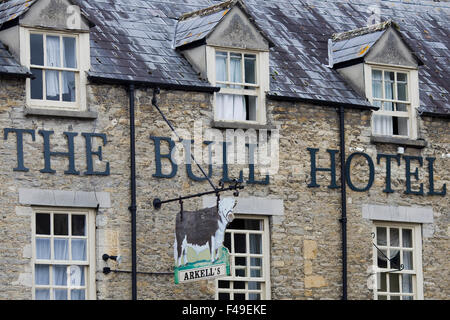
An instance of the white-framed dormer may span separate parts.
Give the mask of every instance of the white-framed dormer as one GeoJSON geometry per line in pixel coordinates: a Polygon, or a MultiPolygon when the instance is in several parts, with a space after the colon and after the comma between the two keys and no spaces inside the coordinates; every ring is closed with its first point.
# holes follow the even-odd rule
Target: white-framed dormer
{"type": "Polygon", "coordinates": [[[87,77],[86,73],[90,67],[90,54],[82,54],[89,51],[89,33],[85,33],[26,27],[20,27],[21,49],[21,63],[28,68],[34,77],[26,80],[26,99],[28,108],[49,109],[81,111],[86,111],[86,91],[87,77]]]}
{"type": "Polygon", "coordinates": [[[83,112],[87,110],[86,99],[87,72],[90,67],[90,47],[89,32],[92,25],[81,12],[79,7],[68,0],[39,0],[32,3],[18,15],[11,16],[8,26],[0,31],[0,41],[7,45],[13,56],[19,61],[22,66],[27,67],[33,76],[26,80],[26,103],[25,114],[33,114],[62,115],[68,112],[83,112]]]}
{"type": "Polygon", "coordinates": [[[208,77],[211,84],[221,88],[219,92],[214,94],[214,121],[241,122],[257,124],[266,124],[265,92],[269,90],[269,56],[268,52],[252,50],[247,50],[231,48],[222,46],[210,45],[206,47],[206,54],[208,77]]]}
{"type": "Polygon", "coordinates": [[[371,121],[372,135],[377,136],[395,136],[403,138],[418,139],[417,111],[420,105],[419,96],[418,73],[418,69],[410,66],[396,66],[378,63],[365,63],[364,66],[366,96],[372,105],[379,107],[379,110],[373,112],[371,121]]]}
{"type": "Polygon", "coordinates": [[[419,93],[419,66],[424,63],[416,56],[402,35],[397,24],[390,20],[378,24],[333,35],[333,39],[330,43],[330,64],[346,79],[356,92],[365,97],[377,110],[372,111],[371,121],[372,141],[378,142],[385,141],[395,141],[400,144],[413,145],[411,141],[419,139],[418,124],[418,110],[420,106],[419,93]]]}
{"type": "Polygon", "coordinates": [[[269,48],[274,45],[270,40],[255,23],[241,0],[229,1],[194,12],[188,13],[180,17],[175,34],[174,47],[179,50],[204,79],[208,80],[211,84],[221,89],[214,94],[213,113],[213,123],[220,127],[235,127],[240,125],[253,126],[267,125],[266,106],[266,93],[269,89],[269,48]]]}

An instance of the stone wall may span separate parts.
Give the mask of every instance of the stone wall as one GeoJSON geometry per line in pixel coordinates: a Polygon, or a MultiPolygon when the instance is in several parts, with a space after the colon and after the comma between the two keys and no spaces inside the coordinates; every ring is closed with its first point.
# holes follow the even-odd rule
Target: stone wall
{"type": "MultiPolygon", "coordinates": [[[[16,141],[14,133],[0,143],[1,166],[0,229],[2,240],[0,247],[0,299],[31,299],[31,208],[18,202],[18,188],[31,188],[110,193],[111,206],[98,209],[96,222],[96,287],[98,299],[131,299],[131,273],[113,273],[105,275],[101,272],[105,264],[101,259],[103,253],[123,255],[123,262],[118,266],[109,261],[112,269],[131,270],[131,244],[129,170],[129,129],[128,96],[123,86],[88,85],[88,108],[99,113],[96,120],[24,116],[25,94],[23,81],[2,79],[0,85],[0,128],[35,129],[36,141],[24,134],[24,161],[30,172],[13,172],[16,162],[16,141]],[[51,150],[67,152],[67,143],[63,131],[79,132],[75,139],[76,168],[81,175],[66,175],[68,157],[52,157],[51,162],[56,174],[39,173],[44,166],[42,137],[36,132],[42,129],[56,131],[51,137],[51,150]],[[85,144],[81,132],[106,133],[108,141],[102,148],[103,161],[93,161],[98,170],[104,170],[107,161],[110,165],[110,176],[85,176],[86,160],[85,144]]],[[[329,172],[317,172],[318,188],[310,188],[310,153],[306,148],[318,148],[317,167],[330,167],[330,157],[326,149],[339,150],[338,114],[334,108],[268,100],[268,122],[280,127],[280,168],[278,174],[271,176],[269,185],[246,185],[239,197],[265,197],[284,200],[284,214],[270,217],[271,299],[341,299],[341,260],[340,189],[328,189],[331,180],[329,172]]],[[[348,294],[350,299],[372,299],[372,291],[367,288],[368,269],[372,264],[372,220],[363,218],[362,207],[365,203],[398,206],[432,207],[434,223],[423,227],[423,252],[424,296],[428,299],[441,299],[449,296],[448,269],[448,196],[405,195],[405,164],[392,166],[392,187],[395,193],[385,194],[385,163],[376,164],[376,153],[396,154],[397,150],[394,145],[375,145],[370,143],[370,111],[346,110],[345,121],[347,155],[361,147],[375,162],[375,178],[372,188],[366,192],[356,192],[347,188],[348,242],[348,294]]],[[[155,178],[155,148],[150,136],[171,137],[171,131],[151,103],[152,89],[137,88],[136,94],[137,247],[137,270],[143,272],[170,272],[173,268],[174,219],[179,206],[177,202],[164,205],[160,210],[153,209],[152,202],[155,197],[163,199],[210,190],[208,182],[194,182],[188,178],[185,167],[180,165],[176,176],[170,179],[155,178]]],[[[212,116],[212,94],[181,91],[162,91],[159,97],[160,108],[178,129],[192,130],[195,121],[202,120],[204,126],[209,126],[212,116]]],[[[139,273],[138,278],[138,299],[212,299],[214,295],[214,280],[175,285],[172,275],[139,273]]],[[[437,191],[445,183],[449,185],[449,160],[441,156],[449,146],[448,120],[424,117],[420,121],[420,134],[429,144],[422,150],[406,148],[405,155],[436,156],[434,180],[437,191]]],[[[355,158],[351,170],[353,183],[359,186],[367,184],[368,168],[364,158],[355,158]]],[[[201,208],[201,198],[184,202],[186,210],[201,208]]],[[[239,170],[244,170],[244,177],[249,174],[245,166],[232,166],[229,177],[238,178],[239,170]]],[[[419,171],[426,192],[429,188],[426,163],[419,171]]],[[[222,168],[215,166],[212,179],[216,184],[222,177],[222,168]]],[[[336,154],[337,183],[340,184],[339,154],[336,154]]],[[[163,173],[171,169],[166,160],[163,164],[163,173]]],[[[162,144],[162,153],[168,152],[166,144],[162,144]]],[[[102,142],[96,139],[93,150],[102,142]]],[[[413,189],[419,185],[413,180],[413,189]]]]}

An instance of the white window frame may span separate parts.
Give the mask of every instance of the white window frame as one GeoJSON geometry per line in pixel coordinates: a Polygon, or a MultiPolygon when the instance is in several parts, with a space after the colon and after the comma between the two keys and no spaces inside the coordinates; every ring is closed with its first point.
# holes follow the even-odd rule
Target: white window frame
{"type": "MultiPolygon", "coordinates": [[[[37,207],[33,207],[32,222],[32,300],[36,299],[35,294],[36,288],[50,288],[50,300],[54,298],[53,293],[53,289],[59,287],[51,285],[52,281],[52,274],[50,270],[50,285],[35,285],[35,264],[44,264],[52,266],[59,265],[81,265],[86,266],[85,275],[85,286],[82,287],[86,289],[85,300],[96,300],[95,275],[96,268],[95,263],[95,212],[93,209],[63,208],[37,207]],[[51,239],[51,252],[53,252],[53,243],[52,239],[60,237],[69,239],[69,258],[71,254],[71,250],[70,249],[71,243],[70,239],[75,238],[87,238],[86,255],[86,261],[56,260],[51,256],[51,260],[37,259],[36,256],[36,237],[43,238],[47,238],[51,239]],[[86,236],[57,236],[53,235],[53,214],[68,214],[70,218],[70,214],[82,215],[86,215],[86,236]],[[40,213],[51,214],[50,223],[50,235],[36,235],[36,214],[40,213]]],[[[69,217],[68,221],[69,235],[71,232],[71,220],[69,217]]],[[[68,299],[70,299],[70,289],[68,289],[68,299]]]]}
{"type": "MultiPolygon", "coordinates": [[[[247,249],[249,242],[249,234],[262,234],[262,254],[240,253],[234,253],[234,237],[231,235],[232,249],[230,252],[230,268],[231,276],[222,277],[215,280],[215,286],[216,290],[214,299],[219,300],[219,293],[230,293],[230,298],[232,299],[234,293],[244,293],[247,301],[249,292],[248,285],[248,281],[261,283],[261,289],[259,293],[261,294],[261,300],[271,300],[270,268],[270,241],[269,216],[252,215],[245,215],[237,214],[234,219],[242,219],[257,220],[261,221],[263,230],[259,231],[255,230],[228,229],[224,232],[234,234],[232,233],[246,234],[247,249]],[[262,258],[262,277],[258,278],[254,277],[239,277],[235,276],[235,257],[257,257],[262,258]],[[245,289],[238,289],[228,288],[219,288],[219,281],[245,281],[245,289]]],[[[247,263],[247,270],[246,272],[249,276],[249,263],[247,263]]]]}
{"type": "MultiPolygon", "coordinates": [[[[386,272],[390,271],[396,274],[412,274],[412,279],[413,293],[412,295],[414,300],[423,300],[423,283],[422,260],[422,239],[421,224],[415,224],[397,223],[376,221],[373,225],[373,231],[375,235],[374,239],[372,239],[379,249],[384,250],[382,249],[392,248],[389,244],[389,239],[390,233],[388,228],[399,228],[399,245],[402,246],[402,234],[401,229],[412,229],[412,234],[413,270],[406,270],[404,269],[400,271],[393,269],[382,268],[378,267],[378,250],[373,245],[373,254],[372,259],[377,271],[386,272]],[[376,227],[385,227],[387,231],[387,246],[382,246],[377,244],[377,234],[376,227]]],[[[402,293],[402,284],[400,279],[399,288],[400,293],[392,293],[378,292],[378,272],[376,273],[376,281],[373,292],[375,300],[378,300],[378,295],[396,296],[400,296],[400,298],[411,294],[402,293]]],[[[400,250],[400,264],[403,264],[403,256],[400,250]]],[[[403,247],[393,247],[393,248],[403,250],[403,247]]],[[[389,284],[389,278],[387,275],[387,287],[389,284]]]]}
{"type": "MultiPolygon", "coordinates": [[[[215,121],[225,121],[233,123],[262,124],[266,124],[266,101],[265,94],[268,89],[269,91],[269,52],[264,51],[246,50],[208,45],[206,48],[207,72],[207,76],[211,84],[215,87],[218,83],[216,80],[216,51],[241,54],[252,54],[256,55],[255,72],[256,70],[256,85],[254,84],[227,82],[220,82],[223,84],[228,84],[239,85],[256,88],[256,90],[237,89],[229,88],[221,88],[219,93],[224,94],[247,95],[252,96],[256,96],[257,103],[256,110],[256,121],[250,120],[241,121],[235,120],[225,120],[216,118],[216,97],[217,93],[214,94],[213,112],[215,121]]],[[[242,63],[242,69],[244,69],[244,63],[242,63]]]]}
{"type": "MultiPolygon", "coordinates": [[[[36,28],[30,28],[20,27],[20,47],[25,49],[20,51],[21,57],[21,64],[25,66],[30,70],[36,68],[44,70],[67,71],[75,72],[76,90],[75,102],[47,100],[44,95],[42,100],[31,99],[31,79],[26,79],[26,99],[27,107],[33,109],[69,110],[74,111],[86,111],[86,95],[87,77],[86,73],[90,67],[90,58],[89,33],[67,31],[51,30],[36,28]],[[46,36],[63,36],[76,38],[76,50],[77,68],[52,67],[31,65],[30,34],[42,34],[46,36]]],[[[44,49],[44,64],[46,64],[45,56],[46,54],[46,41],[43,41],[44,49]]],[[[45,87],[45,72],[43,72],[43,87],[45,87]]],[[[62,77],[60,75],[59,79],[61,88],[62,77]]]]}
{"type": "MultiPolygon", "coordinates": [[[[395,66],[383,64],[371,63],[364,63],[365,80],[366,96],[373,105],[374,100],[405,104],[409,106],[408,112],[394,111],[386,111],[381,109],[377,111],[373,111],[371,122],[372,134],[378,136],[379,134],[374,134],[373,115],[381,115],[407,118],[409,119],[408,132],[408,136],[400,135],[391,135],[394,137],[416,139],[418,138],[417,109],[420,107],[418,77],[418,70],[415,68],[407,66],[395,66]],[[372,88],[372,70],[379,70],[383,72],[383,78],[384,76],[384,71],[407,74],[407,79],[408,83],[407,88],[407,93],[408,101],[395,100],[374,98],[372,88]]],[[[398,86],[394,86],[396,92],[398,86]]],[[[385,89],[383,84],[383,94],[385,89]]]]}

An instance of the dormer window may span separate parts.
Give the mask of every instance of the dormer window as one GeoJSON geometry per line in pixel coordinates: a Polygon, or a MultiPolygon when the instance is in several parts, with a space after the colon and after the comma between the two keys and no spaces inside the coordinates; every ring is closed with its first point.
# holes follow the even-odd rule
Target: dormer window
{"type": "Polygon", "coordinates": [[[266,124],[265,92],[269,90],[269,49],[273,44],[250,16],[241,0],[224,2],[198,11],[184,14],[180,17],[176,30],[174,45],[199,73],[201,77],[208,80],[212,85],[220,87],[220,91],[214,94],[214,125],[221,127],[235,127],[251,125],[257,126],[266,124]]]}
{"type": "MultiPolygon", "coordinates": [[[[400,138],[417,139],[417,110],[419,106],[419,92],[418,69],[423,63],[413,52],[405,41],[396,24],[390,20],[382,23],[333,35],[329,50],[330,58],[330,65],[334,68],[346,79],[356,92],[366,97],[377,110],[372,112],[372,135],[374,139],[382,139],[396,137],[400,138]]],[[[405,139],[397,140],[402,144],[405,139]]]]}
{"type": "Polygon", "coordinates": [[[371,102],[375,106],[379,107],[379,111],[374,112],[372,120],[372,124],[373,134],[382,135],[404,136],[409,137],[411,130],[411,103],[409,97],[408,72],[390,69],[382,69],[373,67],[371,72],[372,92],[371,102]]]}
{"type": "Polygon", "coordinates": [[[85,118],[95,117],[94,113],[88,111],[86,100],[87,73],[90,68],[90,29],[93,25],[75,4],[68,0],[51,1],[47,0],[31,1],[16,14],[12,15],[9,19],[7,28],[0,30],[0,41],[7,45],[13,56],[32,73],[32,78],[26,80],[26,107],[24,111],[26,115],[69,116],[85,118]]]}
{"type": "Polygon", "coordinates": [[[257,55],[252,53],[225,51],[216,50],[215,57],[216,85],[221,87],[221,91],[216,94],[215,113],[215,118],[219,120],[250,121],[257,121],[259,81],[257,81],[257,55]]]}
{"type": "Polygon", "coordinates": [[[52,33],[43,33],[30,31],[29,35],[30,55],[29,67],[34,77],[30,82],[30,96],[31,104],[39,106],[42,105],[46,106],[65,107],[69,108],[76,107],[79,100],[79,75],[80,73],[78,59],[78,37],[72,35],[52,33]]]}

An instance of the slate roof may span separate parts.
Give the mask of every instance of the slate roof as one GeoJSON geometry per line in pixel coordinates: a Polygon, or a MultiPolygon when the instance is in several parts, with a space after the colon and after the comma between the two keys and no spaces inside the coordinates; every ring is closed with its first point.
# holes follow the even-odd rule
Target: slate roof
{"type": "Polygon", "coordinates": [[[0,41],[0,74],[7,75],[12,75],[26,77],[30,75],[30,74],[27,69],[28,68],[23,67],[15,60],[11,54],[4,45],[0,41]]]}
{"type": "Polygon", "coordinates": [[[386,30],[387,29],[376,31],[332,42],[332,61],[333,65],[341,63],[346,62],[364,57],[369,51],[372,46],[379,40],[386,30]]]}
{"type": "MultiPolygon", "coordinates": [[[[368,0],[244,0],[246,7],[260,29],[264,31],[274,44],[270,52],[270,96],[317,101],[350,104],[361,106],[368,105],[366,99],[358,95],[336,71],[328,67],[328,40],[333,34],[363,27],[372,13],[368,10],[375,2],[368,0]]],[[[91,29],[91,78],[104,81],[115,80],[129,80],[148,83],[211,89],[210,84],[199,77],[197,73],[174,47],[175,29],[179,17],[185,13],[202,9],[220,3],[220,1],[204,0],[72,0],[79,3],[87,16],[96,26],[91,29]]],[[[391,19],[398,24],[405,41],[425,64],[419,68],[421,111],[450,115],[449,96],[450,71],[449,66],[450,50],[449,28],[450,4],[445,2],[388,0],[379,2],[381,22],[391,19]]],[[[25,5],[23,0],[11,0],[5,4],[0,4],[0,21],[9,20],[6,7],[25,5]]]]}
{"type": "Polygon", "coordinates": [[[174,47],[177,48],[200,40],[205,39],[224,17],[229,11],[229,7],[218,7],[213,13],[185,17],[187,18],[182,17],[180,18],[175,31],[174,47]]]}

